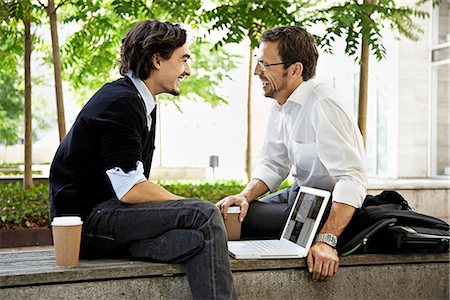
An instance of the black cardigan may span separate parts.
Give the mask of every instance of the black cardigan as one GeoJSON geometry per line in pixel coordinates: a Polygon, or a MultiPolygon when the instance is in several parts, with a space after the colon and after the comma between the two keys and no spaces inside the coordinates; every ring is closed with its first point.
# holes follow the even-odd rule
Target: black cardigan
{"type": "Polygon", "coordinates": [[[115,167],[119,167],[125,172],[135,169],[137,160],[144,164],[144,175],[148,178],[151,166],[154,148],[156,117],[156,107],[151,113],[152,122],[150,132],[148,128],[144,102],[129,77],[125,77],[103,86],[86,104],[77,117],[73,126],[61,143],[55,155],[50,171],[49,186],[51,210],[51,217],[65,215],[78,215],[85,218],[95,206],[116,196],[105,170],[115,167]]]}

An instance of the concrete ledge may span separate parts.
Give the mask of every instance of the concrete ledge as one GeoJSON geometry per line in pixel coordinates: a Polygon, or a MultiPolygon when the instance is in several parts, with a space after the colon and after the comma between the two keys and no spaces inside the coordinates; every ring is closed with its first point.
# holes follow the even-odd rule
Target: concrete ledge
{"type": "Polygon", "coordinates": [[[391,189],[398,189],[403,190],[410,189],[414,190],[421,189],[450,189],[450,179],[421,178],[411,179],[390,179],[370,178],[368,181],[368,190],[391,189]]]}
{"type": "MultiPolygon", "coordinates": [[[[393,190],[395,190],[405,198],[413,209],[416,212],[432,216],[443,220],[450,224],[449,202],[450,196],[450,189],[403,189],[397,188],[393,190]]],[[[382,189],[378,190],[368,190],[368,194],[375,195],[380,193],[384,190],[382,189]]]]}
{"type": "MultiPolygon", "coordinates": [[[[230,263],[235,282],[235,286],[240,299],[449,299],[449,253],[439,254],[382,255],[358,255],[342,258],[339,273],[327,282],[314,283],[307,271],[305,259],[271,260],[231,260],[230,263]]],[[[55,267],[53,251],[0,252],[0,299],[48,299],[50,295],[54,299],[190,299],[190,292],[183,266],[123,260],[111,260],[81,261],[79,268],[65,269],[55,267]]]]}

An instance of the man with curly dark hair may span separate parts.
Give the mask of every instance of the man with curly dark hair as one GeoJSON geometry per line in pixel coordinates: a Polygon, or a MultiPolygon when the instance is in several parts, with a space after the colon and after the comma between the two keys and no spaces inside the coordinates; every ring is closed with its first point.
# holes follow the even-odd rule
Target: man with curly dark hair
{"type": "Polygon", "coordinates": [[[58,148],[52,163],[49,181],[51,206],[51,216],[80,215],[84,221],[80,256],[86,259],[124,257],[161,262],[184,262],[193,298],[198,299],[235,299],[236,295],[230,270],[226,241],[227,237],[222,217],[218,209],[210,202],[194,199],[185,199],[170,192],[148,179],[151,167],[155,136],[157,95],[162,93],[179,94],[181,80],[192,72],[187,61],[190,57],[186,39],[186,31],[178,25],[154,20],[139,23],[128,31],[122,41],[120,67],[122,78],[105,85],[88,101],[79,114],[73,126],[58,148]]]}

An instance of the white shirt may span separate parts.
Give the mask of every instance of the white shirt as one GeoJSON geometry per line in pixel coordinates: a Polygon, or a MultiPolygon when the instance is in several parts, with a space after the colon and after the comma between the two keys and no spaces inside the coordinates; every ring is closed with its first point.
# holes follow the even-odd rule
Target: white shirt
{"type": "Polygon", "coordinates": [[[149,90],[145,84],[140,78],[136,77],[135,76],[132,71],[130,71],[125,75],[129,77],[135,86],[139,93],[139,95],[143,100],[145,104],[147,118],[147,122],[148,130],[149,132],[151,129],[152,120],[151,117],[151,113],[155,107],[157,102],[156,98],[151,94],[149,90]]]}
{"type": "Polygon", "coordinates": [[[294,176],[300,186],[308,186],[332,191],[333,201],[348,204],[354,207],[360,207],[366,195],[366,186],[367,182],[365,164],[364,146],[360,132],[349,113],[345,111],[341,102],[336,96],[336,92],[324,84],[318,84],[310,80],[301,84],[290,96],[285,104],[281,106],[276,102],[272,106],[265,140],[262,151],[261,160],[254,173],[253,177],[262,180],[269,188],[273,192],[288,175],[292,167],[294,176]]]}
{"type": "MultiPolygon", "coordinates": [[[[143,162],[137,160],[135,170],[132,170],[126,173],[119,167],[115,167],[105,171],[112,185],[114,191],[118,199],[121,200],[124,195],[135,185],[148,179],[144,176],[144,174],[143,162]]],[[[133,83],[138,91],[140,98],[144,100],[147,119],[147,123],[148,131],[150,131],[152,123],[151,114],[156,105],[156,100],[151,93],[143,81],[135,76],[130,70],[126,75],[130,78],[133,83]]]]}

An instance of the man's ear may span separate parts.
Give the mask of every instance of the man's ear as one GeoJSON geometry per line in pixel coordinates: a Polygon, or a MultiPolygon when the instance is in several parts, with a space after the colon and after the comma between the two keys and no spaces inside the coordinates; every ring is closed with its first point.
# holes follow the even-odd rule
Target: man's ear
{"type": "Polygon", "coordinates": [[[160,54],[158,53],[154,53],[152,56],[152,63],[155,69],[159,70],[161,68],[161,64],[162,60],[160,54]]]}
{"type": "Polygon", "coordinates": [[[293,71],[292,71],[293,73],[292,74],[296,76],[302,76],[303,70],[303,64],[300,62],[296,62],[294,65],[293,71]]]}

